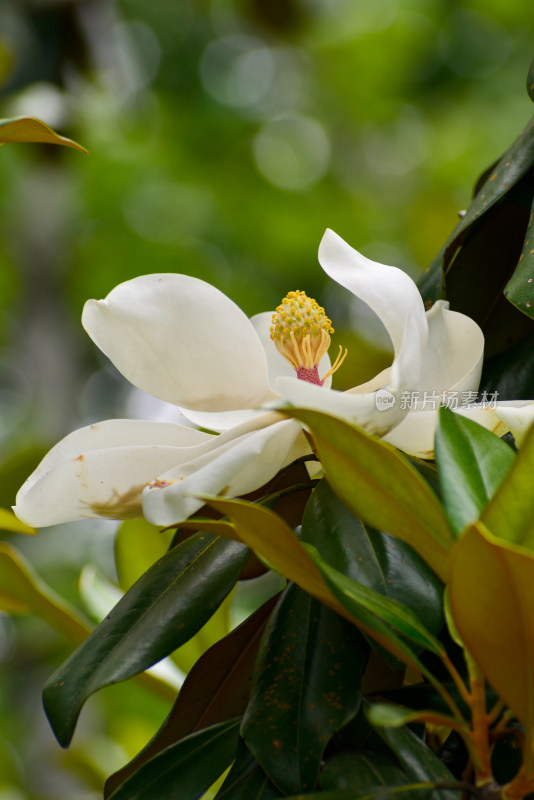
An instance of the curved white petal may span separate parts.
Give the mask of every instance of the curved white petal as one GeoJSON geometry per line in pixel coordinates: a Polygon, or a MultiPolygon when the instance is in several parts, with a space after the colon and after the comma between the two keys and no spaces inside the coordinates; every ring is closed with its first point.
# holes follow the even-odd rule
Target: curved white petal
{"type": "Polygon", "coordinates": [[[82,428],[66,437],[51,450],[19,491],[14,509],[17,516],[28,524],[39,527],[90,517],[124,519],[141,515],[141,493],[146,485],[179,465],[203,457],[209,461],[211,451],[220,451],[231,446],[234,440],[264,430],[280,420],[280,415],[265,411],[261,416],[224,434],[215,436],[176,424],[128,420],[110,420],[82,428]]]}
{"type": "Polygon", "coordinates": [[[319,246],[319,261],[324,271],[334,280],[365,302],[378,316],[384,325],[391,339],[395,352],[399,352],[403,345],[405,332],[405,323],[408,316],[414,320],[414,335],[419,339],[422,351],[427,341],[428,332],[423,302],[417,286],[407,274],[398,268],[373,262],[348,245],[344,240],[328,228],[319,246]]]}
{"type": "Polygon", "coordinates": [[[248,409],[233,411],[210,412],[196,411],[185,409],[180,409],[183,415],[192,423],[210,431],[223,432],[228,431],[233,428],[247,423],[266,412],[261,409],[248,409]]]}
{"type": "Polygon", "coordinates": [[[204,281],[186,275],[170,274],[153,274],[132,279],[115,287],[103,301],[87,301],[83,310],[82,323],[92,339],[131,383],[163,400],[188,408],[205,411],[214,410],[223,411],[255,407],[270,396],[264,351],[251,323],[243,312],[219,290],[204,281]]]}
{"type": "Polygon", "coordinates": [[[447,301],[437,301],[426,314],[429,331],[428,343],[423,355],[420,384],[413,387],[413,391],[433,391],[439,394],[446,392],[459,392],[476,391],[479,385],[482,367],[484,348],[484,337],[482,331],[475,321],[463,314],[449,310],[447,301]]]}
{"type": "Polygon", "coordinates": [[[269,481],[279,470],[302,455],[309,453],[310,449],[299,424],[292,420],[285,420],[233,440],[229,440],[217,448],[160,476],[158,484],[146,488],[143,493],[143,511],[147,520],[159,525],[171,525],[182,521],[203,506],[205,502],[197,495],[217,495],[240,496],[259,488],[269,481]]]}
{"type": "Polygon", "coordinates": [[[122,511],[126,517],[140,514],[140,493],[146,482],[152,480],[162,471],[176,464],[179,451],[201,445],[207,446],[215,437],[178,424],[127,420],[109,420],[76,430],[58,443],[44,458],[18,492],[14,509],[19,518],[36,527],[41,527],[87,517],[124,518],[117,515],[122,511]]]}
{"type": "Polygon", "coordinates": [[[342,418],[351,423],[359,425],[380,436],[384,428],[388,430],[391,426],[385,423],[385,418],[377,410],[375,393],[356,394],[334,390],[326,390],[319,386],[293,378],[278,378],[277,384],[284,399],[290,402],[293,406],[311,409],[342,418]]]}
{"type": "Polygon", "coordinates": [[[434,459],[434,439],[437,422],[437,406],[429,409],[410,411],[400,423],[383,437],[386,441],[405,452],[423,459],[434,459]]]}
{"type": "Polygon", "coordinates": [[[189,447],[210,442],[214,437],[206,433],[174,423],[124,419],[113,419],[89,425],[70,433],[54,446],[45,456],[20,489],[17,496],[17,504],[41,478],[63,462],[78,458],[82,454],[93,451],[119,447],[161,445],[180,447],[189,447]]]}

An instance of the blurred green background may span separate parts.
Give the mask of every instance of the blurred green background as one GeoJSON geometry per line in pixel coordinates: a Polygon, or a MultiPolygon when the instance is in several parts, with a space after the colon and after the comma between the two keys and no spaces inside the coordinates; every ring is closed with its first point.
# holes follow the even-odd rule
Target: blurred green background
{"type": "MultiPolygon", "coordinates": [[[[533,53],[534,20],[530,4],[520,0],[249,0],[0,0],[0,46],[1,116],[34,115],[86,146],[90,155],[44,145],[5,145],[0,153],[0,505],[11,506],[18,487],[48,447],[79,425],[112,416],[155,416],[169,412],[129,389],[86,337],[78,319],[88,297],[103,297],[116,283],[147,272],[180,271],[209,280],[233,298],[249,315],[274,308],[289,289],[302,288],[324,305],[335,326],[352,345],[349,366],[337,387],[374,375],[382,339],[369,343],[367,316],[325,280],[317,261],[317,247],[327,226],[371,258],[402,267],[415,277],[432,259],[468,204],[475,178],[514,140],[532,113],[524,82],[533,53]]],[[[71,751],[64,753],[55,742],[40,707],[40,687],[73,646],[35,617],[0,615],[0,800],[93,800],[101,795],[102,780],[142,746],[167,714],[169,702],[131,685],[109,688],[87,705],[71,751]]],[[[114,582],[113,525],[90,522],[48,529],[35,538],[8,536],[54,589],[90,616],[105,613],[106,593],[80,572],[88,566],[104,579],[114,582]]]]}

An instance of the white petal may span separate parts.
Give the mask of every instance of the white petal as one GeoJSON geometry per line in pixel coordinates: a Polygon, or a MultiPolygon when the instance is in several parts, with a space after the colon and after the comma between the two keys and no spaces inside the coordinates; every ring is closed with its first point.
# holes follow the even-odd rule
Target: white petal
{"type": "Polygon", "coordinates": [[[176,405],[198,410],[230,410],[254,407],[270,396],[264,351],[251,323],[243,312],[219,290],[204,281],[189,276],[174,274],[152,274],[133,279],[114,288],[104,301],[89,300],[85,305],[81,321],[93,340],[128,380],[139,388],[176,405]]]}
{"type": "Polygon", "coordinates": [[[78,458],[83,453],[111,448],[152,445],[162,445],[180,447],[189,447],[209,442],[214,438],[206,433],[174,423],[170,423],[123,419],[114,419],[93,424],[77,430],[65,437],[50,450],[21,488],[17,496],[17,502],[45,475],[63,462],[78,458]]]}
{"type": "Polygon", "coordinates": [[[415,335],[420,342],[423,350],[427,339],[427,325],[423,302],[417,286],[407,274],[398,268],[377,263],[368,259],[351,247],[332,231],[327,229],[319,246],[319,261],[324,271],[334,280],[365,302],[378,316],[384,325],[391,339],[395,353],[402,349],[405,332],[405,323],[407,316],[411,316],[415,324],[415,335]]]}
{"type": "Polygon", "coordinates": [[[192,423],[210,431],[224,432],[247,423],[266,412],[261,409],[252,409],[233,411],[210,412],[196,411],[184,408],[180,411],[192,423]]]}
{"type": "Polygon", "coordinates": [[[405,452],[423,459],[434,459],[434,439],[437,422],[437,410],[430,408],[428,410],[410,411],[398,425],[383,437],[386,441],[405,452]]]}
{"type": "Polygon", "coordinates": [[[33,526],[40,527],[91,517],[122,519],[141,516],[141,493],[144,487],[158,475],[179,463],[181,453],[188,452],[198,444],[209,445],[214,437],[178,425],[125,420],[111,420],[73,432],[51,450],[19,491],[14,509],[18,517],[33,526]]]}
{"type": "Polygon", "coordinates": [[[309,453],[310,449],[300,426],[294,420],[284,420],[257,431],[227,442],[206,454],[160,476],[161,482],[170,481],[168,486],[147,487],[143,494],[143,508],[145,517],[154,524],[171,525],[184,520],[205,504],[197,495],[216,495],[241,496],[261,487],[276,475],[278,471],[302,455],[309,453]]]}
{"type": "MultiPolygon", "coordinates": [[[[250,321],[257,333],[264,350],[268,373],[269,384],[273,388],[275,378],[279,375],[295,376],[295,372],[289,363],[276,349],[270,337],[270,328],[272,317],[272,312],[264,312],[252,317],[250,321]]],[[[255,409],[220,412],[202,412],[183,409],[183,414],[196,425],[209,430],[222,432],[244,423],[263,413],[262,409],[255,409]]],[[[271,399],[275,400],[276,396],[273,391],[271,399]]]]}
{"type": "Polygon", "coordinates": [[[334,390],[328,390],[314,384],[294,378],[278,378],[277,385],[283,398],[295,407],[312,409],[343,418],[350,422],[354,422],[359,410],[361,416],[368,417],[374,405],[373,395],[352,395],[334,390]]]}
{"type": "Polygon", "coordinates": [[[484,347],[484,338],[480,327],[470,318],[463,314],[448,310],[448,302],[437,301],[426,314],[429,330],[429,340],[423,356],[420,386],[412,386],[413,391],[433,391],[439,394],[443,392],[459,392],[476,391],[479,385],[482,367],[484,347]]]}

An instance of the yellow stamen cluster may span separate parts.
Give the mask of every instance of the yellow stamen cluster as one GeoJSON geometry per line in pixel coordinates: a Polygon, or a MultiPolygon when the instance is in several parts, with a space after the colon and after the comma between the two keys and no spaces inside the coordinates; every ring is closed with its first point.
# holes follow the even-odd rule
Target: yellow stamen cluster
{"type": "MultiPolygon", "coordinates": [[[[315,369],[328,350],[330,343],[330,334],[334,332],[331,321],[326,315],[324,309],[313,299],[309,298],[304,291],[296,290],[288,293],[273,315],[270,336],[279,352],[285,357],[297,372],[303,369],[308,370],[315,369]]],[[[323,378],[321,382],[339,368],[347,353],[341,355],[342,347],[333,367],[323,378]]]]}

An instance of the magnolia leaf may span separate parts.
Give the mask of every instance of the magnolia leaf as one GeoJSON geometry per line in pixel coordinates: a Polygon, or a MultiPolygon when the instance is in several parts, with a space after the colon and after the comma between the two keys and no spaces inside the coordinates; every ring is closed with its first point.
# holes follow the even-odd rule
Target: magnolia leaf
{"type": "Polygon", "coordinates": [[[34,528],[27,525],[21,521],[9,510],[0,507],[0,530],[9,531],[24,534],[34,535],[38,532],[34,528]]]}
{"type": "Polygon", "coordinates": [[[237,756],[224,782],[214,800],[277,800],[283,796],[271,782],[257,761],[247,748],[240,742],[237,756]]]}
{"type": "Polygon", "coordinates": [[[534,472],[534,425],[526,435],[522,446],[506,477],[491,500],[482,513],[481,520],[493,534],[499,538],[534,550],[534,494],[532,490],[532,476],[534,472]]]}
{"type": "Polygon", "coordinates": [[[237,750],[240,719],[216,725],[193,734],[173,745],[169,746],[143,765],[113,792],[109,800],[153,800],[174,797],[184,800],[197,800],[214,782],[220,776],[233,760],[237,750]]]}
{"type": "Polygon", "coordinates": [[[315,565],[291,529],[278,515],[262,506],[242,501],[204,497],[205,501],[230,519],[239,537],[274,569],[315,597],[346,617],[351,618],[330,592],[315,565]]]}
{"type": "Polygon", "coordinates": [[[513,273],[504,290],[504,294],[513,305],[529,317],[534,318],[534,219],[533,215],[534,207],[532,207],[520,256],[513,273]]]}
{"type": "MultiPolygon", "coordinates": [[[[115,559],[120,586],[126,591],[141,577],[148,568],[166,553],[174,538],[176,532],[174,528],[163,530],[141,518],[123,522],[120,526],[115,539],[115,559]]],[[[170,656],[182,672],[187,673],[209,647],[228,633],[230,629],[229,619],[232,596],[229,595],[201,629],[189,640],[170,656]]],[[[201,531],[218,534],[221,528],[212,529],[209,524],[211,520],[197,520],[187,528],[195,532],[201,531]]],[[[226,522],[226,528],[231,530],[231,534],[227,538],[236,538],[235,530],[226,522]]]]}
{"type": "Polygon", "coordinates": [[[160,558],[167,552],[172,541],[174,531],[162,531],[160,527],[152,525],[142,518],[125,521],[121,523],[115,536],[114,549],[115,559],[118,581],[121,589],[125,592],[160,558]]]}
{"type": "Polygon", "coordinates": [[[285,793],[314,789],[325,748],[335,731],[340,729],[357,713],[360,701],[360,683],[370,649],[362,636],[344,619],[291,583],[284,592],[270,618],[262,640],[249,702],[242,721],[241,735],[271,781],[285,793]]]}
{"type": "Polygon", "coordinates": [[[388,727],[399,728],[411,722],[420,718],[422,712],[413,710],[402,706],[386,703],[377,703],[370,705],[367,714],[369,720],[373,726],[380,727],[388,727]]]}
{"type": "Polygon", "coordinates": [[[373,726],[383,728],[401,728],[413,722],[425,722],[430,721],[435,725],[440,724],[445,727],[450,724],[454,725],[458,722],[448,714],[440,714],[433,708],[424,708],[415,710],[399,705],[388,703],[375,703],[369,706],[367,713],[369,721],[373,726]]]}
{"type": "Polygon", "coordinates": [[[342,752],[335,755],[327,762],[321,774],[320,784],[323,791],[328,794],[329,790],[350,788],[357,792],[352,796],[358,798],[361,793],[367,793],[381,786],[383,791],[396,786],[406,786],[410,781],[393,758],[383,753],[372,752],[367,750],[363,752],[342,752]]]}
{"type": "Polygon", "coordinates": [[[461,639],[495,691],[514,712],[530,733],[534,722],[534,662],[532,656],[534,649],[534,554],[493,537],[481,522],[470,526],[453,552],[449,585],[451,614],[461,639]]]}
{"type": "Polygon", "coordinates": [[[21,553],[5,542],[0,542],[0,610],[13,614],[34,614],[76,644],[83,643],[90,631],[90,624],[81,617],[79,613],[44,583],[21,553]]]}
{"type": "Polygon", "coordinates": [[[310,428],[326,476],[332,488],[354,514],[376,528],[392,534],[412,546],[443,581],[446,576],[449,551],[452,545],[452,536],[441,504],[421,475],[397,449],[374,436],[339,419],[319,412],[306,409],[292,409],[284,412],[294,416],[310,428]]]}
{"type": "Polygon", "coordinates": [[[103,687],[131,677],[153,665],[189,639],[201,628],[233,587],[248,556],[247,548],[239,544],[199,533],[167,553],[144,574],[86,640],[49,679],[43,693],[44,706],[52,728],[62,746],[69,746],[80,711],[89,696],[103,687]]]}
{"type": "Polygon", "coordinates": [[[372,528],[353,515],[332,490],[324,478],[315,489],[308,503],[302,520],[301,541],[314,545],[325,562],[347,577],[412,609],[429,631],[437,635],[443,626],[442,600],[443,586],[432,570],[408,544],[390,535],[372,528]]]}
{"type": "Polygon", "coordinates": [[[242,540],[276,570],[326,605],[355,624],[362,630],[405,664],[409,664],[428,674],[410,647],[397,636],[380,617],[383,612],[387,615],[388,623],[397,622],[402,629],[403,634],[415,637],[419,646],[437,648],[436,640],[407,609],[363,587],[355,588],[357,582],[349,581],[349,588],[337,585],[344,580],[344,576],[328,567],[312,546],[301,544],[291,529],[274,513],[260,506],[241,501],[216,498],[204,498],[206,502],[230,518],[242,540]]]}
{"type": "Polygon", "coordinates": [[[527,91],[531,100],[534,102],[534,58],[531,62],[527,76],[527,81],[526,83],[527,87],[527,91]]]}
{"type": "MultiPolygon", "coordinates": [[[[410,728],[376,728],[377,733],[393,752],[410,780],[419,782],[419,793],[415,795],[423,800],[459,800],[457,790],[431,788],[437,783],[454,784],[455,780],[454,776],[426,744],[410,728]],[[426,783],[427,791],[423,793],[421,784],[426,783]]],[[[409,794],[410,799],[413,794],[409,794]]]]}
{"type": "Polygon", "coordinates": [[[167,747],[195,732],[240,715],[245,711],[248,701],[254,662],[258,648],[268,617],[277,601],[273,597],[226,637],[212,646],[196,663],[184,682],[177,699],[166,720],[150,742],[133,760],[107,780],[105,787],[106,799],[120,785],[146,762],[167,747]]]}
{"type": "Polygon", "coordinates": [[[508,399],[527,400],[534,397],[534,329],[529,334],[503,352],[485,361],[479,388],[479,392],[485,392],[491,394],[497,391],[497,396],[504,400],[508,399]]]}
{"type": "MultiPolygon", "coordinates": [[[[534,318],[534,302],[527,308],[526,297],[522,299],[521,314],[517,312],[504,296],[505,287],[518,267],[522,247],[526,247],[529,207],[532,203],[533,185],[531,170],[534,163],[534,124],[532,119],[521,134],[496,163],[486,170],[477,185],[473,201],[445,244],[426,272],[420,284],[424,300],[434,300],[443,296],[443,288],[454,309],[470,316],[480,324],[486,336],[486,355],[493,355],[523,337],[529,330],[529,320],[524,314],[534,318]]],[[[526,291],[534,291],[525,273],[520,279],[526,291]]]]}
{"type": "Polygon", "coordinates": [[[444,652],[443,646],[436,638],[421,622],[414,612],[396,600],[392,600],[370,589],[351,579],[329,566],[320,556],[314,546],[305,544],[305,548],[312,558],[332,592],[347,610],[351,611],[355,619],[369,625],[378,631],[382,630],[382,623],[390,625],[399,633],[408,639],[421,649],[427,649],[439,656],[444,652]],[[370,622],[369,614],[376,615],[378,619],[375,623],[370,622]]]}
{"type": "MultiPolygon", "coordinates": [[[[430,791],[434,786],[433,782],[404,783],[400,785],[393,785],[386,787],[377,785],[380,778],[376,778],[374,787],[370,786],[364,789],[353,788],[349,789],[336,789],[289,796],[285,800],[398,800],[413,800],[427,800],[430,791]]],[[[451,800],[458,800],[456,793],[450,795],[451,800]]],[[[431,794],[437,798],[446,796],[442,794],[431,794]]]]}
{"type": "Polygon", "coordinates": [[[76,149],[84,153],[88,152],[85,148],[74,141],[58,134],[51,128],[39,119],[27,116],[23,116],[15,118],[0,120],[0,144],[7,143],[22,142],[43,143],[60,145],[76,149]]]}
{"type": "Polygon", "coordinates": [[[497,436],[471,420],[442,407],[439,411],[435,442],[436,460],[438,464],[444,502],[452,528],[457,535],[469,524],[478,519],[481,513],[509,471],[515,459],[515,452],[497,436]]]}

